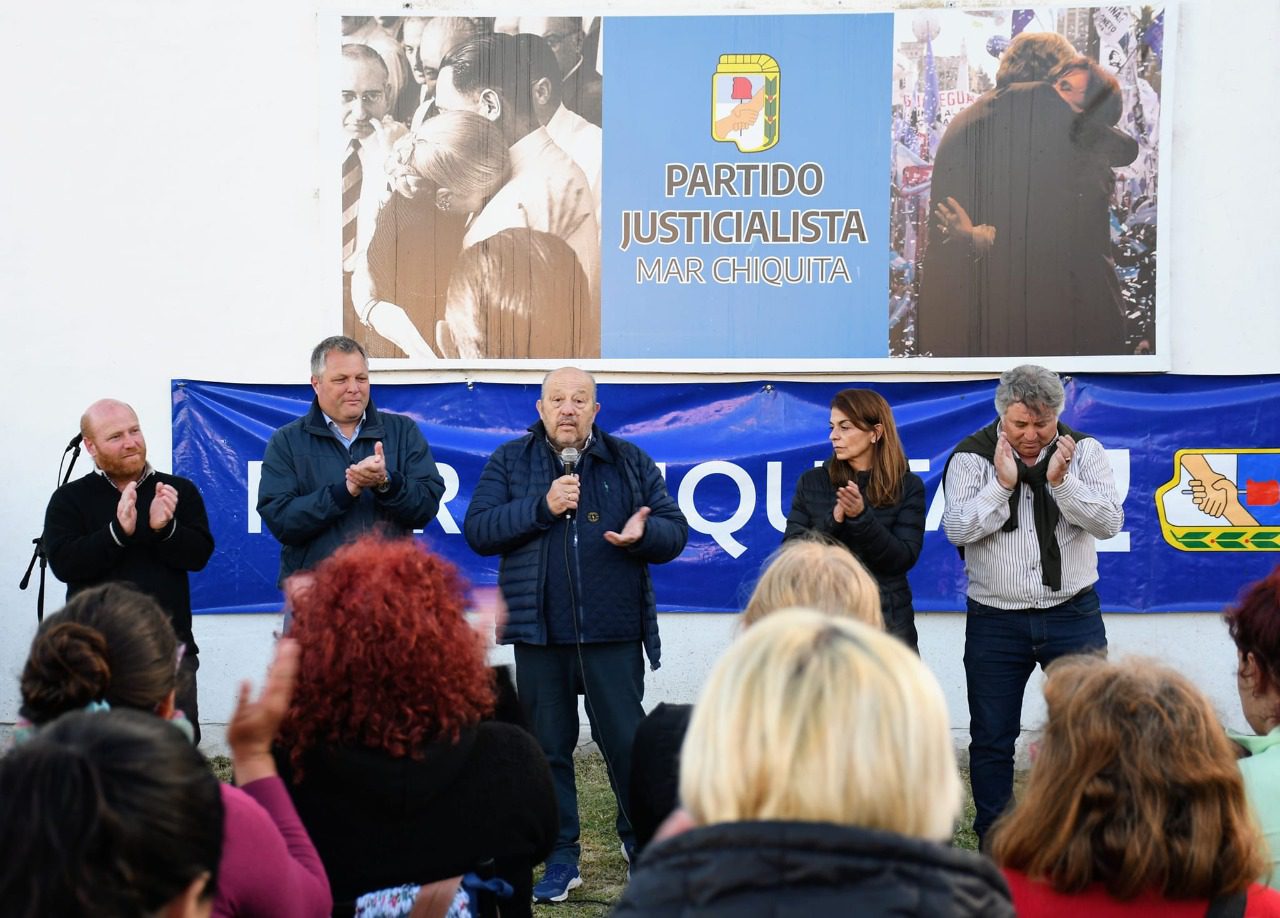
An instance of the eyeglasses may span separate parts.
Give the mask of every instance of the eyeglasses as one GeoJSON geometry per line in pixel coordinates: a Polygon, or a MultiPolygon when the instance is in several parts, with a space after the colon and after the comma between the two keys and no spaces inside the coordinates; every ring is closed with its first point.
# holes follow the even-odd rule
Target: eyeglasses
{"type": "Polygon", "coordinates": [[[380,104],[384,101],[385,93],[380,90],[375,90],[358,93],[350,91],[342,91],[341,95],[343,104],[349,105],[355,102],[357,98],[366,106],[371,106],[380,104]]]}
{"type": "Polygon", "coordinates": [[[574,32],[564,32],[562,33],[551,33],[543,36],[545,40],[552,49],[556,50],[568,40],[580,33],[574,32]]]}

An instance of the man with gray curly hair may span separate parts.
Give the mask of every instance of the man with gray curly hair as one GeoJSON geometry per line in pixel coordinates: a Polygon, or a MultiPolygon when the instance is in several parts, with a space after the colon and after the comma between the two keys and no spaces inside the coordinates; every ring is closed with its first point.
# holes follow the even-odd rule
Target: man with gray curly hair
{"type": "Polygon", "coordinates": [[[946,504],[942,522],[946,535],[964,557],[968,579],[965,668],[971,722],[970,771],[976,810],[975,827],[980,843],[1012,797],[1013,762],[1025,686],[1037,663],[1044,667],[1059,656],[1106,647],[1107,639],[1094,584],[1098,578],[1096,540],[1114,536],[1123,525],[1123,510],[1104,449],[1098,441],[1058,420],[1066,399],[1063,385],[1056,373],[1038,365],[1023,365],[1002,373],[995,395],[997,419],[960,443],[943,472],[946,504]]]}

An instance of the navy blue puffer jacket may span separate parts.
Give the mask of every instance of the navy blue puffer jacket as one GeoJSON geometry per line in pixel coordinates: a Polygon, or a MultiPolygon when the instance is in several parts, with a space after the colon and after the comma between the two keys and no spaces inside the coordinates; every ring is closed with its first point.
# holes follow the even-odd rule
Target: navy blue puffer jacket
{"type": "MultiPolygon", "coordinates": [[[[486,464],[468,507],[463,528],[467,542],[480,556],[502,555],[498,580],[507,604],[509,617],[502,639],[504,643],[547,644],[547,623],[540,613],[549,555],[547,533],[555,522],[544,500],[552,481],[562,473],[548,442],[541,420],[530,427],[528,434],[499,446],[486,464]]],[[[643,537],[636,544],[609,554],[613,565],[642,567],[644,587],[643,608],[635,608],[634,596],[620,594],[614,607],[622,614],[633,615],[642,623],[645,649],[653,670],[660,666],[660,646],[653,590],[647,567],[649,563],[664,563],[677,557],[687,543],[688,525],[652,459],[637,446],[593,428],[593,440],[588,450],[591,460],[615,463],[628,487],[617,499],[630,501],[621,516],[628,517],[645,505],[651,509],[643,537]]],[[[619,576],[617,582],[633,582],[630,577],[619,576]]]]}

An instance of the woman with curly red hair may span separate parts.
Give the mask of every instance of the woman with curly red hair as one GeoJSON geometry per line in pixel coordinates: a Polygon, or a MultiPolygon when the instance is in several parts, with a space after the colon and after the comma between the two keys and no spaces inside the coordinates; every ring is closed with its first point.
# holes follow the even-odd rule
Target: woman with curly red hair
{"type": "Polygon", "coordinates": [[[487,720],[495,706],[495,687],[483,640],[464,618],[465,585],[454,567],[410,539],[394,541],[367,536],[344,547],[316,567],[310,582],[293,596],[292,636],[301,646],[300,672],[291,707],[281,728],[277,758],[296,805],[328,871],[335,900],[351,904],[366,892],[426,885],[460,876],[492,857],[498,875],[516,889],[503,914],[530,913],[532,868],[550,852],[556,829],[556,809],[548,766],[535,740],[518,726],[487,720]]]}

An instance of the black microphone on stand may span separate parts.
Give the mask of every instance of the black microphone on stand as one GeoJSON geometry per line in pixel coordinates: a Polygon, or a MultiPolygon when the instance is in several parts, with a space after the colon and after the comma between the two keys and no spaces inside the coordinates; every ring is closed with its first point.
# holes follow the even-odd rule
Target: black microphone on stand
{"type": "MultiPolygon", "coordinates": [[[[564,468],[564,475],[570,475],[574,474],[580,455],[579,450],[573,447],[566,447],[559,453],[559,458],[564,468]]],[[[574,509],[571,508],[564,513],[565,519],[572,520],[574,516],[574,509]]]]}
{"type": "Polygon", "coordinates": [[[70,441],[64,452],[65,453],[78,448],[81,444],[83,440],[83,434],[77,433],[70,441]]]}

